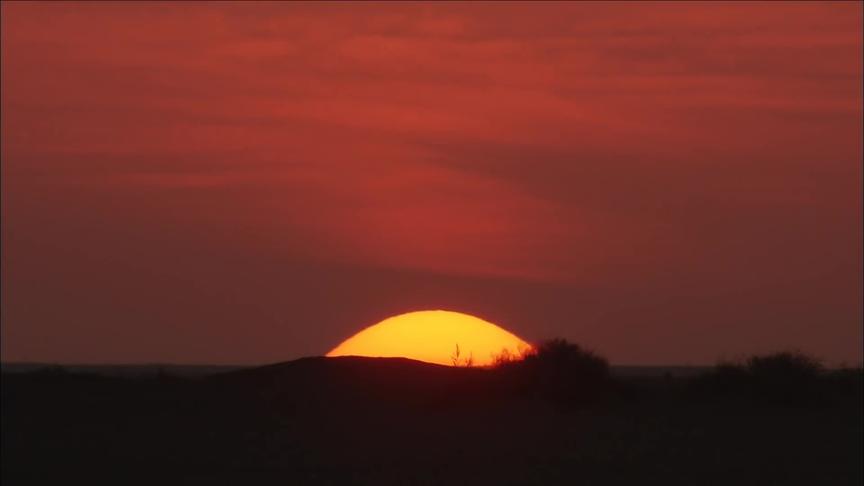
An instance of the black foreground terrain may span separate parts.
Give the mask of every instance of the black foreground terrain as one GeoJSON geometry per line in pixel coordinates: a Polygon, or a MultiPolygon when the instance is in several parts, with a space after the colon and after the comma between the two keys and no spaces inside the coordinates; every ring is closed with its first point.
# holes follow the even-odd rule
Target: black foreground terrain
{"type": "Polygon", "coordinates": [[[134,484],[472,484],[542,484],[861,485],[864,448],[860,378],[820,391],[816,401],[755,400],[751,397],[711,391],[685,380],[662,377],[625,380],[610,390],[587,387],[584,392],[603,398],[574,403],[555,401],[512,385],[512,379],[498,371],[437,366],[404,359],[370,358],[309,358],[276,365],[217,374],[200,379],[170,377],[118,378],[50,370],[2,375],[2,480],[4,485],[89,483],[134,484]]]}

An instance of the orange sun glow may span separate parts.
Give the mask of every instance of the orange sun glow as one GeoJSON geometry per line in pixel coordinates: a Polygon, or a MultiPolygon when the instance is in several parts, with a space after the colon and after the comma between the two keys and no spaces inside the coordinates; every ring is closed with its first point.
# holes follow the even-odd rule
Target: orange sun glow
{"type": "Polygon", "coordinates": [[[359,332],[332,349],[326,356],[404,357],[421,361],[446,365],[465,364],[484,366],[492,364],[495,356],[506,349],[513,353],[518,353],[532,347],[526,341],[494,324],[467,314],[441,310],[427,310],[407,313],[388,318],[359,332]]]}

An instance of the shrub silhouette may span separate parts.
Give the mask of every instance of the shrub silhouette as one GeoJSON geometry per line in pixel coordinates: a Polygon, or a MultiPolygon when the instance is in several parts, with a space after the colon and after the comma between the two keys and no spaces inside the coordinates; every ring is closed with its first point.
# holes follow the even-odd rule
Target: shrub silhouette
{"type": "Polygon", "coordinates": [[[473,351],[466,357],[461,357],[461,351],[458,342],[455,346],[455,350],[451,357],[452,366],[473,367],[474,364],[473,351]]]}
{"type": "Polygon", "coordinates": [[[521,393],[545,398],[561,405],[570,406],[585,406],[604,401],[608,398],[611,383],[608,360],[594,353],[559,338],[547,341],[518,355],[505,350],[495,358],[495,370],[500,373],[507,386],[521,393]]]}
{"type": "Polygon", "coordinates": [[[819,360],[800,352],[782,352],[769,355],[750,357],[746,363],[747,370],[755,376],[770,380],[796,380],[817,378],[824,372],[824,368],[819,360]]]}
{"type": "Polygon", "coordinates": [[[821,362],[817,359],[798,351],[786,351],[765,355],[752,356],[741,362],[732,362],[720,363],[712,370],[694,380],[693,387],[698,393],[704,395],[734,397],[795,406],[816,404],[825,390],[827,373],[821,362]]]}

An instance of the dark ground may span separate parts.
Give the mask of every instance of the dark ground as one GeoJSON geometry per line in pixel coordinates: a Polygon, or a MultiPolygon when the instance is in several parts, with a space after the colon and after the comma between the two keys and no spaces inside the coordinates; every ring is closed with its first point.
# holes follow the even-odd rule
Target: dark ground
{"type": "Polygon", "coordinates": [[[4,485],[90,483],[133,484],[541,484],[860,485],[864,479],[864,432],[860,386],[804,405],[775,403],[693,392],[687,378],[644,376],[623,380],[613,397],[586,407],[570,407],[510,391],[495,372],[430,365],[403,359],[311,358],[267,367],[230,372],[197,379],[173,377],[122,378],[53,371],[2,374],[2,479],[4,485]]]}

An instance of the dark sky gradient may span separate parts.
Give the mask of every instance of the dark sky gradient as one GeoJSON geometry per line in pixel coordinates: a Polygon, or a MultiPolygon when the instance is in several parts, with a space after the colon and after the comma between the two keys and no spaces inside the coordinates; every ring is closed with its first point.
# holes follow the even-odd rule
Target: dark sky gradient
{"type": "Polygon", "coordinates": [[[528,340],[562,336],[595,349],[619,364],[707,363],[748,353],[798,347],[834,362],[861,362],[862,4],[847,3],[581,3],[125,4],[4,3],[2,5],[2,352],[4,361],[260,363],[322,353],[365,325],[401,312],[438,307],[467,312],[503,325],[528,340]]]}

